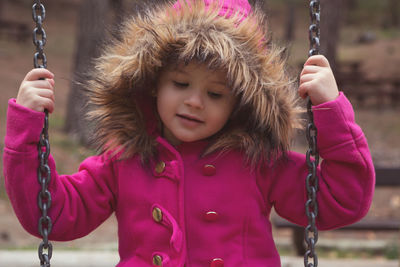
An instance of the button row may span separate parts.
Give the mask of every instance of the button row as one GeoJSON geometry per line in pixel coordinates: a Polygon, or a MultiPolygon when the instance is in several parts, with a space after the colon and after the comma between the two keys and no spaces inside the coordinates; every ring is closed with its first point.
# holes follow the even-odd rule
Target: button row
{"type": "MultiPolygon", "coordinates": [[[[205,164],[202,169],[202,171],[203,175],[208,176],[212,176],[216,174],[216,169],[214,165],[209,164],[205,164]]],[[[161,161],[156,164],[155,169],[154,169],[157,174],[160,174],[165,170],[166,164],[164,161],[161,161]]]]}
{"type": "MultiPolygon", "coordinates": [[[[219,258],[216,258],[212,260],[210,264],[210,267],[224,267],[224,263],[223,259],[219,258]]],[[[163,259],[161,255],[155,254],[153,257],[153,265],[156,266],[162,266],[163,259]]]]}
{"type": "MultiPolygon", "coordinates": [[[[157,207],[154,207],[152,211],[153,220],[158,223],[160,223],[163,219],[163,213],[161,209],[157,207]]],[[[209,222],[213,222],[217,220],[219,216],[219,215],[217,212],[213,211],[209,211],[204,214],[204,219],[209,222]]]]}
{"type": "MultiPolygon", "coordinates": [[[[216,258],[212,260],[210,264],[210,267],[224,267],[224,263],[223,259],[219,258],[216,258]]],[[[160,266],[164,265],[162,263],[163,259],[161,255],[155,254],[153,257],[153,265],[156,266],[160,266]]]]}
{"type": "MultiPolygon", "coordinates": [[[[205,164],[202,169],[203,175],[210,176],[211,176],[216,174],[216,170],[215,166],[210,164],[205,164]]],[[[160,223],[163,219],[163,213],[161,209],[157,207],[154,207],[152,213],[153,218],[155,222],[160,223]]],[[[213,222],[217,220],[219,216],[217,212],[213,211],[209,211],[204,214],[204,219],[209,222],[213,222]]],[[[155,169],[156,174],[160,174],[164,171],[166,166],[165,162],[161,161],[156,164],[155,169]]],[[[211,267],[223,267],[224,265],[224,261],[220,258],[216,258],[211,261],[210,266],[211,267]]],[[[156,266],[162,266],[163,264],[162,263],[163,259],[161,255],[155,254],[153,257],[153,265],[156,266]]]]}

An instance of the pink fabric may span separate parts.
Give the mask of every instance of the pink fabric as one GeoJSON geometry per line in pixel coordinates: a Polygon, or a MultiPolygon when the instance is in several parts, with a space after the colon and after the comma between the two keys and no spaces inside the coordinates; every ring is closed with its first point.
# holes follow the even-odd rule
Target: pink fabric
{"type": "MultiPolygon", "coordinates": [[[[236,14],[236,12],[238,12],[240,17],[240,22],[248,16],[251,11],[251,6],[248,2],[247,0],[204,0],[205,6],[208,7],[213,4],[217,4],[220,9],[218,15],[222,17],[230,18],[231,16],[236,14]]],[[[190,3],[194,0],[178,0],[174,5],[175,9],[179,9],[183,3],[187,3],[190,7],[190,3]]]]}
{"type": "MultiPolygon", "coordinates": [[[[151,169],[143,168],[138,157],[120,161],[113,159],[107,160],[103,155],[90,157],[83,161],[77,173],[70,175],[60,175],[56,172],[53,157],[49,159],[52,175],[50,186],[53,202],[49,215],[54,223],[51,240],[71,240],[87,235],[114,212],[118,220],[119,250],[121,260],[118,266],[152,266],[152,256],[161,255],[165,266],[209,266],[213,259],[222,258],[226,266],[280,267],[280,261],[272,236],[269,218],[272,206],[284,218],[303,226],[308,222],[303,210],[306,199],[305,184],[307,169],[304,155],[290,152],[288,161],[277,163],[266,170],[254,172],[244,167],[242,155],[234,150],[221,156],[216,154],[200,159],[199,154],[205,146],[205,142],[184,143],[175,149],[162,138],[158,136],[160,159],[167,165],[162,173],[153,172],[156,162],[151,164],[151,169]],[[153,221],[152,210],[157,205],[164,213],[162,222],[153,221]],[[202,170],[206,164],[213,164],[217,170],[214,175],[209,176],[202,170]],[[214,220],[207,220],[205,214],[210,211],[216,212],[214,220]]],[[[318,128],[318,142],[321,156],[324,160],[318,169],[320,190],[317,195],[319,210],[317,221],[318,229],[331,229],[355,222],[363,217],[370,207],[374,188],[374,170],[366,140],[360,128],[355,124],[353,109],[342,93],[336,100],[314,107],[315,122],[318,128]]],[[[39,212],[35,202],[40,188],[36,179],[37,159],[36,147],[43,120],[43,114],[17,105],[14,100],[10,100],[8,112],[4,154],[4,173],[7,192],[18,218],[25,229],[36,236],[39,212]]]]}

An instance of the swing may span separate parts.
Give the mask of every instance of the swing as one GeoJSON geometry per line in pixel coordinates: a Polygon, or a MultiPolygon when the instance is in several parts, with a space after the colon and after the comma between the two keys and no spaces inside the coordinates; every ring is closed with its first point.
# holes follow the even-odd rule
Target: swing
{"type": "MultiPolygon", "coordinates": [[[[306,136],[309,146],[306,153],[306,160],[309,170],[306,180],[307,198],[305,205],[305,210],[308,220],[308,224],[305,228],[305,240],[307,245],[307,249],[304,255],[304,267],[318,267],[318,259],[315,248],[318,238],[318,231],[315,222],[318,215],[318,206],[316,198],[316,194],[318,190],[318,178],[316,174],[317,167],[319,163],[319,156],[317,148],[317,129],[313,120],[312,104],[309,98],[307,104],[308,123],[306,131],[306,136]],[[312,262],[308,262],[311,258],[312,262]]],[[[48,187],[51,177],[51,171],[48,165],[48,159],[50,152],[50,148],[48,130],[49,125],[48,110],[46,109],[43,129],[40,135],[40,139],[37,147],[38,151],[39,166],[37,171],[38,179],[41,189],[38,195],[37,203],[42,214],[38,222],[38,230],[43,240],[39,243],[38,254],[41,267],[50,267],[50,260],[52,256],[53,247],[51,243],[48,239],[52,229],[52,219],[47,215],[52,203],[50,194],[48,187]]],[[[36,26],[33,31],[33,42],[36,48],[34,56],[34,68],[47,68],[47,60],[44,51],[44,47],[46,43],[46,34],[42,25],[45,18],[45,8],[40,0],[35,0],[32,9],[32,16],[36,26]]],[[[309,28],[309,36],[310,48],[308,57],[319,54],[320,40],[320,0],[310,0],[310,10],[311,24],[309,28]]]]}
{"type": "MultiPolygon", "coordinates": [[[[37,171],[38,177],[38,181],[41,186],[41,190],[38,194],[38,206],[42,213],[42,214],[38,222],[38,230],[43,239],[39,245],[38,252],[41,266],[46,267],[50,267],[50,260],[52,256],[52,244],[48,241],[48,236],[51,232],[52,228],[52,223],[51,218],[47,215],[48,210],[51,206],[51,195],[47,188],[51,178],[51,171],[48,165],[48,159],[50,152],[50,148],[48,130],[48,110],[45,110],[44,126],[40,135],[40,139],[38,145],[38,152],[39,166],[37,171]],[[47,253],[43,252],[47,249],[47,253]]],[[[45,9],[40,0],[35,0],[35,1],[32,7],[32,16],[36,26],[33,32],[33,42],[36,48],[36,52],[34,55],[34,68],[47,68],[47,60],[43,50],[46,43],[46,34],[42,26],[42,24],[45,18],[45,9]]]]}

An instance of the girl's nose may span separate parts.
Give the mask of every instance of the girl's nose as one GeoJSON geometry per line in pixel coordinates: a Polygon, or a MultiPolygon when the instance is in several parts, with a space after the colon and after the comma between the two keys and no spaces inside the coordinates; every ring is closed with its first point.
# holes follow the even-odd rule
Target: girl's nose
{"type": "Polygon", "coordinates": [[[200,92],[191,92],[188,96],[184,101],[184,105],[185,104],[191,107],[198,109],[203,109],[204,107],[203,99],[200,92]]]}

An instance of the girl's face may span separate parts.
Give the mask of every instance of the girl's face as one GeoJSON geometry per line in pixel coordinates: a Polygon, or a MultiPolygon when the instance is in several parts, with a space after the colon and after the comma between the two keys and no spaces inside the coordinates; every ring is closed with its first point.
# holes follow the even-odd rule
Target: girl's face
{"type": "Polygon", "coordinates": [[[187,65],[181,64],[177,66],[164,69],[161,73],[158,81],[157,90],[157,106],[159,115],[163,124],[164,137],[173,145],[177,145],[183,142],[191,142],[207,138],[221,130],[227,121],[234,107],[236,99],[227,86],[226,76],[226,72],[219,70],[209,70],[205,64],[200,64],[193,61],[187,65]]]}

